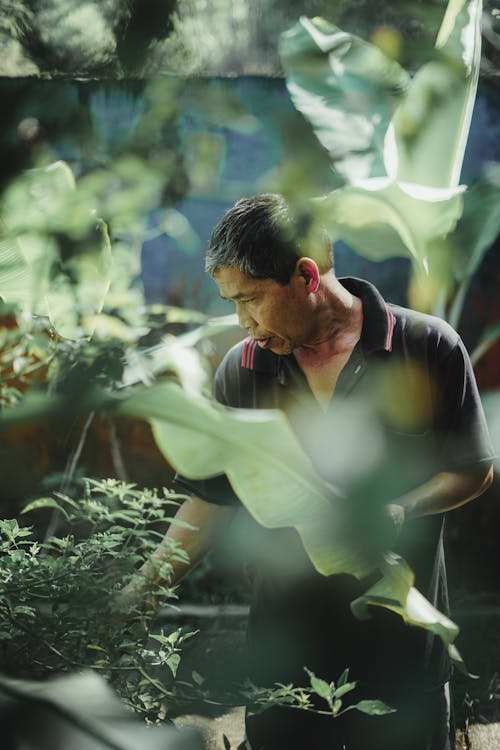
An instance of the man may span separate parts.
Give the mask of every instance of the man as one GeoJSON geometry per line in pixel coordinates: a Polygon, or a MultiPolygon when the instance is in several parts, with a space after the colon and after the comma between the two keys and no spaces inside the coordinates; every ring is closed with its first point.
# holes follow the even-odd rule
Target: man
{"type": "MultiPolygon", "coordinates": [[[[416,572],[416,587],[439,608],[446,608],[446,585],[442,545],[443,513],[480,495],[491,483],[493,454],[469,359],[457,334],[443,321],[385,303],[374,286],[358,279],[337,279],[333,270],[330,243],[321,229],[303,230],[279,195],[263,195],[239,201],[222,219],[212,236],[205,264],[223,298],[235,303],[240,325],[249,336],[226,355],[215,376],[215,398],[230,407],[282,408],[322,478],[341,489],[357,537],[376,551],[388,542],[389,523],[393,530],[391,541],[416,572]]],[[[314,571],[295,534],[283,530],[262,532],[261,544],[278,553],[266,556],[255,577],[255,594],[250,617],[251,678],[259,684],[305,680],[304,666],[330,682],[349,666],[351,679],[358,681],[359,697],[383,698],[398,711],[386,717],[364,717],[353,711],[335,720],[288,709],[272,709],[247,720],[247,734],[252,750],[288,750],[296,748],[345,748],[349,750],[445,750],[449,747],[447,686],[450,668],[441,643],[382,609],[368,623],[355,620],[349,603],[368,588],[370,580],[359,581],[348,575],[322,577],[314,571]]],[[[192,499],[181,506],[177,517],[201,529],[195,533],[174,525],[167,534],[181,541],[195,565],[230,518],[239,502],[224,476],[198,483],[178,476],[178,482],[194,494],[192,499]]],[[[173,575],[178,578],[188,569],[178,566],[173,575]]]]}

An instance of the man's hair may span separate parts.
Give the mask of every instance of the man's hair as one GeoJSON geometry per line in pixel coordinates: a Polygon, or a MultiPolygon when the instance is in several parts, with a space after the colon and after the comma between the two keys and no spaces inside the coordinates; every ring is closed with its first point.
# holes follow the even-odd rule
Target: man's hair
{"type": "Polygon", "coordinates": [[[322,274],[333,267],[333,256],[331,242],[324,228],[315,225],[312,212],[294,216],[284,198],[276,194],[262,194],[239,200],[223,217],[213,231],[206,256],[205,270],[213,276],[218,270],[227,267],[236,268],[248,277],[273,279],[283,285],[288,284],[295,268],[298,259],[305,256],[314,258],[322,274]]]}

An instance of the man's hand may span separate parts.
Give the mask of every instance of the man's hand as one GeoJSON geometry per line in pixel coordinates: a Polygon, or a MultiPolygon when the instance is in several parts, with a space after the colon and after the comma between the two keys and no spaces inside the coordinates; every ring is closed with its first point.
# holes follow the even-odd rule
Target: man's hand
{"type": "Polygon", "coordinates": [[[151,557],[116,596],[112,605],[113,612],[123,621],[133,621],[140,617],[143,622],[149,622],[156,612],[159,602],[154,593],[164,583],[170,587],[174,586],[199,563],[218,535],[226,526],[234,513],[234,509],[208,503],[196,497],[192,497],[180,506],[163,540],[151,557]]]}

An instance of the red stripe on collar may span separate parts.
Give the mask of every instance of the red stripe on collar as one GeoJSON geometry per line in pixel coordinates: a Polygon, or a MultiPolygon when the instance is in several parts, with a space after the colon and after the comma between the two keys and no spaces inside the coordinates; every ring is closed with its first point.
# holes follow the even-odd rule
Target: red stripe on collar
{"type": "Polygon", "coordinates": [[[241,360],[241,367],[252,370],[254,369],[255,357],[255,353],[257,346],[257,341],[249,337],[244,341],[241,360]]]}
{"type": "Polygon", "coordinates": [[[385,305],[387,317],[387,323],[388,325],[387,330],[387,334],[384,349],[390,353],[392,350],[393,334],[395,326],[396,320],[395,316],[386,304],[385,305]]]}

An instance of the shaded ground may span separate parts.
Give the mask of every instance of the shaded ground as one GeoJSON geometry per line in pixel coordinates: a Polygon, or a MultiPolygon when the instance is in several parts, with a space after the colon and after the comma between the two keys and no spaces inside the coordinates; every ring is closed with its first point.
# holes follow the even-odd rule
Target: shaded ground
{"type": "MultiPolygon", "coordinates": [[[[476,681],[457,674],[453,685],[457,733],[456,750],[499,750],[500,743],[500,597],[483,594],[469,595],[462,600],[454,613],[454,618],[461,627],[459,647],[470,671],[480,675],[476,681]]],[[[208,606],[187,609],[184,614],[190,624],[200,629],[200,634],[185,653],[183,667],[188,675],[193,668],[200,674],[224,677],[237,663],[244,650],[245,632],[245,607],[225,607],[208,606]]],[[[236,750],[243,740],[243,707],[238,707],[228,710],[199,706],[175,720],[177,725],[197,727],[205,738],[207,750],[236,750]]]]}

